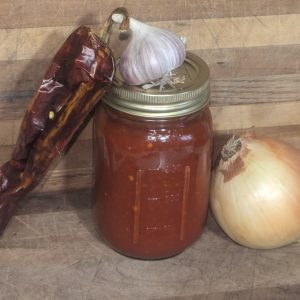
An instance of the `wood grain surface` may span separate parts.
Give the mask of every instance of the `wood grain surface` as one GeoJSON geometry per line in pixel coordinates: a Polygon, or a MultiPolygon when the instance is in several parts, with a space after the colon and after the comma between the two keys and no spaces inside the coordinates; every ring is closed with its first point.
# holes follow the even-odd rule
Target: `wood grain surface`
{"type": "MultiPolygon", "coordinates": [[[[300,34],[298,29],[300,25],[299,15],[295,14],[287,15],[261,16],[222,18],[186,20],[180,21],[170,21],[150,22],[149,24],[155,26],[171,30],[187,39],[187,48],[190,50],[247,47],[254,47],[270,45],[287,45],[299,44],[300,40],[300,34]]],[[[26,28],[0,29],[0,36],[2,43],[0,54],[0,60],[20,60],[36,58],[41,59],[53,57],[60,44],[64,41],[68,34],[74,29],[74,25],[72,26],[43,27],[35,28],[26,28]]],[[[101,26],[92,26],[95,31],[99,30],[101,26]]]]}
{"type": "Polygon", "coordinates": [[[83,2],[80,0],[65,1],[59,0],[28,0],[24,1],[16,0],[1,0],[0,5],[0,28],[8,29],[13,28],[56,26],[85,23],[88,24],[97,24],[103,22],[114,8],[121,6],[126,6],[133,16],[138,16],[142,21],[171,20],[182,20],[206,18],[243,17],[257,15],[268,15],[291,14],[300,13],[300,2],[293,0],[254,0],[250,1],[238,0],[191,0],[187,1],[177,0],[164,0],[166,1],[154,0],[150,1],[144,0],[135,1],[129,0],[124,1],[118,0],[109,1],[101,0],[97,1],[91,0],[87,0],[83,2]]]}
{"type": "MultiPolygon", "coordinates": [[[[169,29],[187,38],[187,49],[201,56],[208,64],[211,72],[211,108],[214,124],[216,146],[220,144],[219,137],[225,134],[247,131],[254,128],[259,132],[278,134],[285,132],[284,139],[298,145],[290,134],[294,134],[295,128],[299,128],[300,98],[300,5],[298,1],[282,1],[278,0],[258,1],[225,0],[203,1],[154,1],[150,2],[143,0],[137,3],[133,1],[85,1],[83,6],[80,0],[64,1],[43,1],[31,0],[26,2],[18,0],[11,1],[3,0],[0,4],[0,106],[0,164],[9,158],[9,150],[16,140],[20,124],[27,105],[39,84],[45,70],[55,52],[66,37],[79,24],[92,24],[96,31],[100,29],[101,25],[112,9],[118,6],[126,6],[132,15],[155,26],[169,29]]],[[[91,152],[85,147],[75,147],[78,157],[88,157],[76,163],[71,160],[57,169],[53,167],[48,179],[40,190],[47,191],[74,187],[91,186],[91,152]]],[[[81,135],[78,144],[83,143],[91,145],[92,133],[91,121],[81,135]]],[[[68,156],[60,160],[67,160],[68,156]]]]}
{"type": "MultiPolygon", "coordinates": [[[[25,3],[21,1],[1,1],[0,38],[2,42],[0,46],[0,129],[0,163],[8,159],[11,147],[15,143],[21,121],[27,105],[39,84],[45,70],[55,52],[70,31],[79,24],[93,24],[94,30],[99,30],[103,21],[114,6],[123,5],[127,6],[133,15],[138,11],[138,17],[156,26],[170,29],[187,38],[187,49],[202,57],[209,65],[211,73],[211,108],[216,139],[215,144],[220,145],[219,137],[221,133],[231,133],[247,131],[254,128],[259,132],[274,133],[274,129],[285,132],[285,140],[293,139],[289,134],[289,128],[298,129],[300,109],[299,105],[300,93],[300,26],[299,3],[295,1],[219,1],[169,1],[153,3],[151,10],[147,1],[140,1],[139,5],[134,5],[129,0],[122,4],[112,0],[107,6],[100,1],[86,1],[84,9],[79,9],[80,1],[72,1],[72,5],[67,1],[40,1],[32,0],[25,3]],[[43,17],[47,10],[47,17],[43,17]]],[[[71,160],[58,169],[52,168],[47,180],[37,191],[55,190],[91,186],[91,152],[85,147],[75,147],[78,157],[88,157],[75,164],[71,160]]],[[[91,144],[92,134],[91,121],[79,138],[81,143],[91,144]]]]}
{"type": "MultiPolygon", "coordinates": [[[[0,0],[0,164],[8,159],[17,137],[20,124],[28,103],[34,94],[53,55],[70,32],[80,24],[91,25],[96,32],[112,10],[119,6],[127,7],[132,16],[155,26],[169,29],[187,38],[187,49],[199,55],[208,63],[211,73],[211,109],[214,125],[214,161],[225,142],[233,135],[251,131],[280,139],[300,149],[300,1],[294,0],[185,0],[145,1],[43,0],[0,0]]],[[[176,257],[161,261],[140,261],[124,257],[114,252],[97,237],[92,221],[90,207],[93,165],[92,158],[92,123],[90,122],[68,154],[59,158],[39,187],[23,201],[4,235],[0,239],[0,300],[29,299],[102,299],[134,300],[145,299],[182,300],[231,300],[300,299],[300,249],[298,243],[275,250],[267,251],[251,250],[235,244],[225,236],[210,215],[204,234],[194,245],[176,257]]]]}
{"type": "Polygon", "coordinates": [[[45,194],[42,199],[39,195],[28,198],[20,206],[17,214],[0,240],[0,299],[10,300],[15,299],[53,299],[57,300],[64,299],[139,300],[143,299],[182,300],[268,300],[299,299],[300,287],[300,244],[296,243],[279,249],[271,250],[253,250],[239,246],[226,237],[210,216],[204,233],[191,247],[179,255],[165,260],[151,261],[134,260],[118,254],[105,245],[98,237],[93,226],[90,209],[91,191],[83,191],[74,193],[45,194]]]}

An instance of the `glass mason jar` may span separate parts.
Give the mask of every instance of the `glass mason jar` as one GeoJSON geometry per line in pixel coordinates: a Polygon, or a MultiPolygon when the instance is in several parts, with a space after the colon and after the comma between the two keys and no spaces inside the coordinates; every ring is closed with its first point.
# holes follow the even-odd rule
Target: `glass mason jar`
{"type": "Polygon", "coordinates": [[[93,202],[93,214],[97,229],[104,241],[114,249],[127,256],[145,259],[156,259],[173,256],[181,252],[199,237],[205,225],[207,215],[212,151],[212,126],[211,115],[208,107],[209,93],[209,71],[207,65],[196,55],[188,53],[184,64],[170,75],[169,82],[162,90],[156,86],[146,89],[140,86],[127,86],[117,75],[111,92],[106,95],[96,113],[94,127],[94,140],[95,188],[93,202]]]}

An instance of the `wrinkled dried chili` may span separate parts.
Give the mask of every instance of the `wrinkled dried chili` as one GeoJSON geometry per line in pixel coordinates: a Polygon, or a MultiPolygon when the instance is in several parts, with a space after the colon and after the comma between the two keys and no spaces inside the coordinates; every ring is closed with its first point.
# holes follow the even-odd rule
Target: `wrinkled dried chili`
{"type": "MultiPolygon", "coordinates": [[[[55,56],[47,71],[37,92],[30,103],[23,120],[18,138],[10,160],[0,167],[0,233],[1,235],[11,218],[20,199],[39,184],[55,158],[63,152],[70,143],[101,97],[105,92],[113,78],[115,70],[115,62],[112,52],[105,42],[100,39],[90,28],[82,26],[75,30],[67,39],[55,56]]],[[[107,36],[112,23],[112,15],[118,11],[124,15],[124,20],[120,26],[121,34],[128,29],[129,16],[124,8],[119,8],[112,13],[105,25],[102,34],[108,40],[107,36]]]]}

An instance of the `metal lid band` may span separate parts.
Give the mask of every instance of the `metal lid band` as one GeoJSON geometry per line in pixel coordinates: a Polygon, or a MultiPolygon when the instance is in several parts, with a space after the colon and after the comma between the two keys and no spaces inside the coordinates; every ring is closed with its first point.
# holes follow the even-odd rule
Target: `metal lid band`
{"type": "Polygon", "coordinates": [[[115,79],[111,91],[103,99],[104,103],[118,110],[129,114],[143,117],[162,118],[167,118],[181,116],[193,113],[201,109],[208,104],[209,98],[209,69],[205,62],[197,56],[191,53],[187,53],[186,59],[183,65],[171,73],[177,82],[173,85],[166,86],[161,92],[157,86],[149,89],[145,89],[141,86],[131,86],[124,83],[118,73],[115,79]]]}

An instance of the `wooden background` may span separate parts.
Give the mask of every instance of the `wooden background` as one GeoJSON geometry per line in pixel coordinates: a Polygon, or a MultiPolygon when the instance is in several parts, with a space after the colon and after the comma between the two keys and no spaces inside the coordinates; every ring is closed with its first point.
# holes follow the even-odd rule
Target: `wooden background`
{"type": "MultiPolygon", "coordinates": [[[[300,148],[300,0],[256,0],[252,1],[236,0],[196,0],[186,1],[162,0],[119,1],[71,0],[67,1],[57,0],[0,0],[0,164],[7,160],[17,136],[20,122],[28,102],[36,89],[51,58],[69,33],[80,24],[92,25],[95,30],[99,29],[111,11],[118,6],[126,6],[131,15],[156,26],[170,29],[178,34],[187,38],[187,49],[199,55],[209,64],[211,71],[211,110],[213,115],[215,134],[215,143],[217,150],[231,134],[251,130],[278,137],[300,148]]],[[[91,162],[91,124],[89,124],[69,154],[60,161],[51,171],[42,185],[37,188],[37,192],[90,187],[92,167],[91,162]]]]}
{"type": "MultiPolygon", "coordinates": [[[[205,59],[211,68],[211,109],[214,121],[216,152],[230,135],[250,130],[278,137],[300,148],[300,0],[180,0],[135,0],[0,0],[0,164],[8,159],[18,133],[18,128],[26,107],[40,81],[46,67],[55,52],[68,34],[79,24],[90,24],[97,30],[113,9],[119,6],[126,6],[132,15],[157,26],[168,28],[187,38],[189,49],[205,59]]],[[[163,261],[143,261],[130,259],[116,253],[99,240],[90,216],[91,180],[92,165],[91,160],[91,124],[89,124],[67,156],[61,158],[37,190],[23,201],[4,234],[0,238],[0,300],[64,299],[81,300],[138,300],[142,299],[179,300],[267,300],[300,299],[300,243],[269,251],[247,249],[232,242],[218,227],[211,216],[201,238],[180,255],[163,261]]]]}

